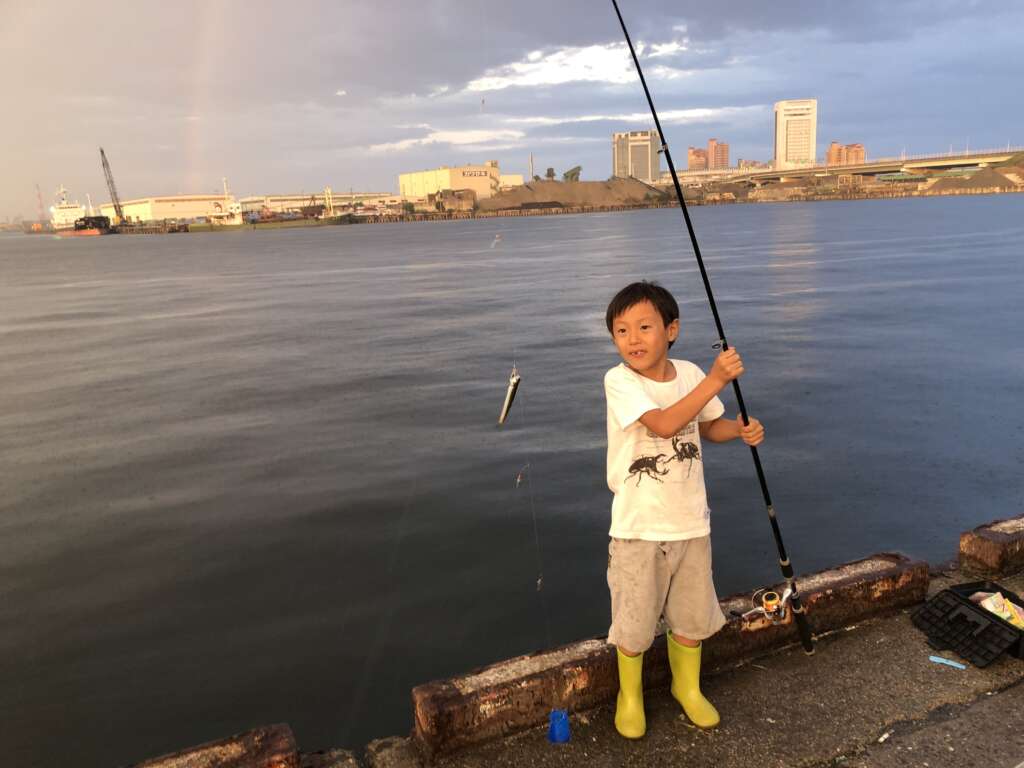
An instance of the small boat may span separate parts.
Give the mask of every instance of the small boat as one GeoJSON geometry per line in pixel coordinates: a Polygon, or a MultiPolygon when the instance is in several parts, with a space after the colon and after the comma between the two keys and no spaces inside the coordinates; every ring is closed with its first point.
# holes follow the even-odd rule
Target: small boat
{"type": "Polygon", "coordinates": [[[54,232],[51,222],[48,220],[24,221],[22,225],[22,230],[24,234],[53,234],[54,232]]]}
{"type": "Polygon", "coordinates": [[[78,237],[97,236],[111,234],[110,218],[104,216],[85,216],[75,220],[73,228],[56,230],[55,233],[58,237],[78,237]]]}

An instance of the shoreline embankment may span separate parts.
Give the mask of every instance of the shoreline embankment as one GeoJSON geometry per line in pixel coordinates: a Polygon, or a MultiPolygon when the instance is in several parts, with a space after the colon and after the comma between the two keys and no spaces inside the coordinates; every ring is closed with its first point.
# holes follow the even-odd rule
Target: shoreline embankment
{"type": "Polygon", "coordinates": [[[667,693],[669,674],[663,638],[644,657],[649,734],[635,743],[620,738],[611,725],[617,683],[613,648],[600,637],[502,661],[451,679],[429,682],[412,690],[414,725],[411,735],[372,741],[360,754],[336,748],[303,753],[287,724],[271,725],[138,764],[138,768],[226,767],[239,768],[397,768],[541,765],[562,766],[674,764],[684,757],[689,766],[896,766],[915,749],[931,768],[971,764],[964,750],[997,751],[1007,766],[1024,760],[1024,729],[1008,721],[1024,723],[1024,663],[1005,656],[988,667],[959,670],[937,663],[924,635],[912,626],[909,613],[938,591],[958,582],[997,578],[1010,591],[1024,591],[1024,515],[991,522],[959,535],[958,558],[936,566],[895,553],[881,553],[796,579],[817,643],[817,653],[807,657],[799,645],[790,613],[780,623],[740,616],[751,607],[748,592],[720,601],[729,623],[705,644],[705,690],[723,713],[723,726],[707,733],[688,725],[667,693]],[[574,736],[569,744],[550,744],[545,737],[548,713],[555,708],[569,710],[574,736]],[[1012,706],[1016,715],[990,725],[994,710],[1006,712],[1012,706]],[[999,695],[1009,702],[1002,709],[988,698],[999,695]]]}
{"type": "MultiPolygon", "coordinates": [[[[674,190],[668,189],[641,201],[606,204],[579,204],[550,201],[536,205],[524,205],[491,209],[397,212],[362,215],[347,214],[338,221],[314,219],[286,219],[236,225],[199,225],[151,223],[123,228],[119,234],[224,233],[355,225],[476,220],[621,212],[679,207],[674,190]]],[[[813,187],[797,186],[771,190],[766,194],[740,194],[727,190],[688,188],[684,189],[684,198],[688,207],[727,205],[755,203],[761,204],[879,200],[957,196],[975,196],[1024,194],[1024,184],[1014,187],[992,186],[909,189],[890,184],[885,189],[856,187],[818,192],[813,187]]],[[[37,232],[32,235],[54,234],[50,232],[37,232]]],[[[576,182],[584,185],[592,182],[576,182]]]]}
{"type": "MultiPolygon", "coordinates": [[[[382,214],[370,216],[353,217],[351,224],[369,224],[480,220],[537,216],[575,215],[671,208],[678,209],[678,201],[673,191],[668,200],[633,204],[557,206],[525,208],[508,208],[493,210],[431,212],[382,214]]],[[[688,207],[747,204],[777,204],[781,203],[878,200],[975,195],[1014,194],[1024,194],[1024,186],[1015,190],[988,188],[920,192],[901,190],[891,190],[882,192],[833,194],[795,193],[783,198],[748,199],[723,197],[719,194],[689,197],[684,193],[684,198],[688,207]]],[[[255,228],[242,226],[242,230],[255,228]]]]}
{"type": "MultiPolygon", "coordinates": [[[[508,218],[532,216],[573,215],[669,208],[678,209],[678,203],[673,194],[672,201],[630,205],[592,206],[574,206],[539,208],[500,209],[493,211],[460,211],[429,213],[380,215],[353,220],[352,224],[367,223],[390,223],[508,218]]],[[[714,197],[692,199],[684,196],[688,207],[752,204],[779,204],[797,202],[822,202],[878,200],[974,195],[1024,194],[1024,185],[1018,190],[992,189],[964,190],[940,192],[918,192],[893,191],[882,193],[834,195],[792,195],[784,199],[733,199],[714,197]]]]}

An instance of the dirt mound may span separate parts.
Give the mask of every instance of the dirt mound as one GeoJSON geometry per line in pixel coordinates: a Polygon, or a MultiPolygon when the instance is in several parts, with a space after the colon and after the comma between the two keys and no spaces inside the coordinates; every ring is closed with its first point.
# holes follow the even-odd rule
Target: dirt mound
{"type": "MultiPolygon", "coordinates": [[[[737,199],[745,199],[749,194],[752,188],[752,185],[740,182],[719,182],[708,186],[710,191],[721,194],[731,194],[737,199]]],[[[684,191],[684,198],[689,199],[689,198],[684,191]]]]}
{"type": "Polygon", "coordinates": [[[1017,185],[1000,172],[990,167],[981,170],[965,178],[948,177],[940,179],[928,190],[937,192],[946,191],[956,191],[976,189],[1014,189],[1017,185]]]}
{"type": "Polygon", "coordinates": [[[634,179],[616,179],[605,182],[587,181],[581,182],[533,181],[478,202],[479,209],[485,211],[538,207],[563,207],[635,205],[651,202],[661,202],[669,199],[665,193],[649,185],[634,179]]]}
{"type": "Polygon", "coordinates": [[[998,172],[1005,176],[1010,181],[1018,185],[1024,185],[1024,164],[1020,165],[1005,165],[998,167],[998,172]]]}

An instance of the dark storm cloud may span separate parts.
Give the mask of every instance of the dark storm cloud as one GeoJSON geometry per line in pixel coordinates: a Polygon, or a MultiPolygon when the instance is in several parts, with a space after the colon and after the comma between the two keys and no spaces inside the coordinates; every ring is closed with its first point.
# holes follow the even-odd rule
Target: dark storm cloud
{"type": "MultiPolygon", "coordinates": [[[[84,4],[7,4],[0,40],[9,115],[0,125],[5,174],[0,193],[0,214],[32,213],[36,181],[47,195],[62,182],[79,198],[107,199],[96,147],[106,146],[123,196],[213,190],[225,174],[239,194],[309,190],[326,185],[392,190],[400,171],[495,158],[510,172],[524,172],[531,151],[538,167],[584,165],[584,178],[603,178],[610,172],[609,134],[613,131],[650,125],[610,2],[590,0],[502,3],[446,0],[276,4],[192,1],[174,4],[118,0],[98,11],[84,4]]],[[[1022,110],[1004,96],[1019,86],[1021,63],[1014,34],[1024,18],[1019,6],[956,2],[735,2],[719,4],[655,0],[627,0],[621,4],[634,39],[643,45],[644,63],[677,157],[714,134],[732,143],[732,157],[769,159],[771,102],[809,96],[819,98],[819,154],[830,139],[864,142],[873,156],[898,152],[905,144],[924,152],[971,135],[973,143],[1016,141],[1022,110]]]]}

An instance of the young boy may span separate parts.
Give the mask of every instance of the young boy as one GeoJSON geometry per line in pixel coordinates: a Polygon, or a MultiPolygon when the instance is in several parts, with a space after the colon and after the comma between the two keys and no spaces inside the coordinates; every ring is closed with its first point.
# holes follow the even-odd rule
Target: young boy
{"type": "Polygon", "coordinates": [[[703,478],[701,440],[724,442],[739,438],[751,446],[761,444],[765,430],[755,418],[745,427],[741,419],[723,419],[724,407],[716,394],[745,371],[735,348],[720,353],[707,376],[693,363],[668,358],[668,350],[679,335],[679,305],[667,290],[653,282],[638,282],[624,288],[610,301],[605,322],[623,362],[605,374],[608,442],[607,478],[613,497],[607,579],[611,595],[612,622],[607,642],[616,645],[620,685],[614,726],[626,738],[641,738],[646,729],[641,680],[643,653],[651,646],[658,621],[663,614],[670,629],[667,640],[672,679],[671,691],[692,723],[706,729],[719,723],[718,711],[702,696],[699,685],[701,641],[717,632],[725,624],[712,581],[709,512],[703,478]]]}

